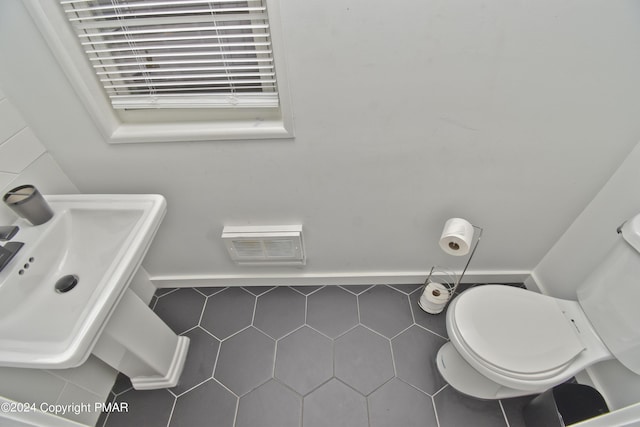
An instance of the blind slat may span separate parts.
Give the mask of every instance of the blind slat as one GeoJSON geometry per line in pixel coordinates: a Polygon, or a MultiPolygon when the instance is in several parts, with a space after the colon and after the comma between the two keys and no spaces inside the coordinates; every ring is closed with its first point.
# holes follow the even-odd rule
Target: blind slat
{"type": "Polygon", "coordinates": [[[110,0],[106,1],[62,0],[61,3],[74,30],[114,108],[228,108],[259,107],[272,108],[278,106],[277,78],[273,62],[266,6],[264,0],[217,0],[144,1],[110,0]]]}
{"type": "Polygon", "coordinates": [[[198,60],[169,60],[171,61],[134,62],[111,64],[97,64],[93,65],[94,69],[116,69],[119,67],[127,67],[132,66],[145,67],[145,68],[157,65],[178,65],[201,64],[241,63],[258,63],[256,62],[268,63],[272,63],[272,58],[247,58],[243,59],[233,58],[226,58],[224,59],[198,60]]]}
{"type": "MultiPolygon", "coordinates": [[[[132,42],[137,43],[150,42],[167,43],[171,41],[200,40],[209,40],[213,39],[218,40],[236,39],[241,38],[246,39],[249,35],[245,33],[239,33],[237,34],[226,34],[204,35],[180,36],[146,37],[125,38],[121,40],[94,40],[80,42],[84,46],[107,45],[122,43],[128,45],[132,42]]],[[[249,36],[262,39],[270,37],[268,32],[257,34],[250,34],[249,36]]]]}
{"type": "MultiPolygon", "coordinates": [[[[258,70],[273,70],[273,65],[246,65],[244,66],[209,67],[180,67],[156,69],[150,69],[148,68],[143,71],[146,73],[164,73],[187,72],[201,72],[226,71],[258,70]]],[[[125,69],[121,67],[116,72],[123,74],[127,74],[140,72],[140,68],[129,68],[125,69]]],[[[110,75],[114,74],[114,71],[97,71],[95,74],[99,76],[104,75],[110,75]]]]}
{"type": "MultiPolygon", "coordinates": [[[[270,46],[270,42],[254,42],[256,41],[244,43],[239,42],[221,43],[210,43],[188,44],[175,44],[153,45],[137,45],[136,50],[140,51],[163,50],[181,50],[203,48],[241,47],[264,46],[262,47],[270,46]]],[[[98,54],[127,51],[131,51],[131,47],[118,47],[118,48],[86,50],[86,54],[98,54]]]]}
{"type": "Polygon", "coordinates": [[[120,29],[123,19],[129,27],[147,27],[168,26],[210,23],[212,20],[216,22],[216,27],[223,28],[232,27],[222,23],[243,21],[264,22],[267,17],[262,13],[248,13],[245,9],[244,13],[224,14],[201,14],[193,16],[186,16],[182,13],[175,12],[175,15],[159,17],[134,17],[127,15],[116,15],[114,19],[102,20],[96,21],[95,19],[87,20],[80,18],[73,22],[77,29],[86,30],[99,30],[120,29]]]}
{"type": "MultiPolygon", "coordinates": [[[[204,97],[212,95],[218,96],[222,94],[227,94],[225,87],[207,87],[206,89],[198,88],[184,87],[176,94],[175,89],[169,88],[156,88],[153,94],[154,97],[161,95],[166,97],[171,96],[177,98],[188,95],[189,96],[200,95],[204,97]]],[[[242,91],[237,93],[248,96],[260,97],[276,93],[275,86],[263,84],[260,88],[269,89],[262,92],[255,92],[257,86],[253,85],[241,86],[236,86],[236,89],[242,89],[242,91]]],[[[115,90],[112,89],[107,92],[110,98],[123,97],[137,97],[141,95],[132,94],[122,94],[115,90]]]]}
{"type": "MultiPolygon", "coordinates": [[[[178,27],[170,29],[172,32],[187,33],[207,31],[220,31],[243,30],[259,30],[268,28],[268,24],[251,24],[249,25],[228,25],[214,26],[216,25],[204,26],[178,27]]],[[[121,29],[121,31],[109,33],[81,33],[77,35],[82,38],[99,37],[103,37],[105,36],[124,39],[124,36],[143,34],[147,34],[166,33],[169,29],[167,28],[148,28],[150,29],[131,30],[125,29],[121,29]]]]}
{"type": "MultiPolygon", "coordinates": [[[[99,6],[87,7],[83,8],[73,6],[74,4],[87,3],[93,0],[86,0],[82,1],[60,1],[61,6],[68,5],[72,6],[72,9],[65,8],[65,11],[82,12],[95,12],[105,10],[112,10],[116,8],[148,8],[152,7],[161,8],[170,6],[181,7],[179,6],[202,4],[214,4],[237,3],[237,0],[188,0],[166,1],[148,1],[133,3],[129,3],[118,1],[110,2],[111,4],[99,6]]],[[[260,0],[245,0],[247,1],[260,2],[260,0]]]]}
{"type": "MultiPolygon", "coordinates": [[[[91,58],[92,62],[101,61],[107,59],[115,61],[125,59],[134,59],[137,61],[129,62],[123,62],[103,63],[98,66],[105,67],[127,67],[133,65],[148,66],[159,65],[182,64],[197,64],[198,59],[188,59],[164,60],[166,58],[181,58],[193,56],[207,56],[215,58],[221,56],[225,59],[221,59],[217,62],[223,62],[236,56],[239,56],[247,62],[256,60],[255,56],[260,55],[267,55],[271,54],[271,50],[248,50],[246,51],[212,52],[199,52],[175,54],[167,53],[166,54],[158,53],[142,55],[131,55],[128,57],[122,56],[107,58],[101,57],[95,58],[91,58]],[[163,58],[163,60],[154,60],[153,58],[163,58]]],[[[264,58],[270,61],[272,58],[264,58]]]]}
{"type": "MultiPolygon", "coordinates": [[[[157,11],[149,12],[132,10],[134,11],[129,11],[125,14],[118,13],[108,14],[102,14],[98,16],[92,15],[87,15],[72,17],[68,17],[69,22],[89,22],[115,18],[128,19],[133,17],[150,16],[188,14],[211,13],[212,9],[194,9],[182,11],[175,11],[171,10],[167,11],[157,11]]],[[[226,8],[214,8],[216,14],[234,12],[244,12],[249,11],[253,12],[260,11],[264,11],[265,7],[249,7],[243,8],[230,7],[226,8]]],[[[76,13],[73,11],[68,11],[68,13],[76,13]]]]}
{"type": "Polygon", "coordinates": [[[131,77],[101,78],[100,81],[105,82],[121,82],[123,81],[137,83],[135,82],[143,81],[148,82],[158,80],[199,79],[203,81],[212,78],[222,79],[228,81],[243,77],[272,77],[276,75],[273,73],[261,73],[234,73],[232,74],[228,73],[206,74],[185,74],[163,75],[151,75],[131,77]]]}
{"type": "MultiPolygon", "coordinates": [[[[116,89],[129,88],[133,89],[138,88],[147,88],[151,89],[155,87],[174,87],[199,85],[204,87],[209,85],[213,86],[218,85],[222,85],[232,87],[232,82],[221,80],[202,80],[204,81],[192,82],[183,81],[165,82],[154,82],[153,84],[147,83],[137,83],[133,82],[129,84],[119,85],[104,85],[105,89],[116,89]]],[[[275,83],[275,80],[255,79],[253,80],[240,80],[238,81],[246,84],[253,83],[251,84],[271,83],[275,83]]]]}

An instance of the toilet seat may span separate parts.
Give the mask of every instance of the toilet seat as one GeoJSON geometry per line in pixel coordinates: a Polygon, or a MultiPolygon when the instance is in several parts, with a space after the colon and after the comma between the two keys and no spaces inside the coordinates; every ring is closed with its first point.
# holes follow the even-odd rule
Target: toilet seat
{"type": "Polygon", "coordinates": [[[585,348],[571,322],[564,314],[554,298],[513,287],[500,285],[487,285],[470,289],[455,299],[450,306],[447,321],[452,330],[451,340],[465,358],[474,365],[479,365],[490,371],[495,375],[526,381],[538,381],[554,377],[564,370],[585,348]]]}

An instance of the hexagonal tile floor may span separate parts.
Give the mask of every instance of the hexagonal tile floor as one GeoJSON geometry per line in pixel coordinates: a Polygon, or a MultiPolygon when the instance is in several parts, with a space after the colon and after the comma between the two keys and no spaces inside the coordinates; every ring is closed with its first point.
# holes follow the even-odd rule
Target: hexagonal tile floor
{"type": "Polygon", "coordinates": [[[427,315],[418,308],[417,302],[421,288],[416,285],[307,287],[183,288],[176,290],[159,289],[152,301],[153,309],[178,333],[192,338],[184,372],[177,386],[167,390],[135,391],[125,376],[119,376],[108,400],[128,404],[129,411],[102,415],[97,427],[131,426],[300,427],[324,426],[329,427],[408,427],[412,426],[455,427],[464,425],[524,427],[521,411],[528,398],[493,401],[480,401],[461,395],[446,384],[437,371],[434,358],[439,347],[446,342],[445,314],[427,315]]]}

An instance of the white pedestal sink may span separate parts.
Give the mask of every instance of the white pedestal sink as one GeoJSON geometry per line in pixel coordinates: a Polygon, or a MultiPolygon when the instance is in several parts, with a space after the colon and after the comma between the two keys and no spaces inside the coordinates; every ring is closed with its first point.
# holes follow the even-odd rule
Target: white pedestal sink
{"type": "Polygon", "coordinates": [[[187,337],[179,337],[128,287],[133,279],[148,280],[142,271],[136,275],[146,252],[166,212],[165,198],[159,195],[59,195],[45,197],[54,211],[54,217],[45,224],[34,226],[23,220],[16,221],[21,231],[11,240],[23,242],[24,246],[0,274],[0,366],[51,369],[81,366],[92,353],[113,367],[129,376],[135,388],[146,389],[172,387],[176,385],[185,362],[189,341],[187,337]],[[71,288],[59,284],[60,278],[76,277],[66,282],[71,288]]]}

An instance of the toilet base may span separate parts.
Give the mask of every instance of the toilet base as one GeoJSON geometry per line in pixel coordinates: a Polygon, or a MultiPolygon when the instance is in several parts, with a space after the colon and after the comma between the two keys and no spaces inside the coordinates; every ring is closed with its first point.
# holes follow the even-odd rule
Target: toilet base
{"type": "Polygon", "coordinates": [[[535,394],[539,393],[543,391],[519,390],[507,387],[497,383],[489,379],[481,374],[462,358],[451,342],[448,342],[441,347],[436,356],[436,363],[439,371],[448,384],[458,391],[466,395],[481,399],[491,400],[516,397],[535,394]]]}

